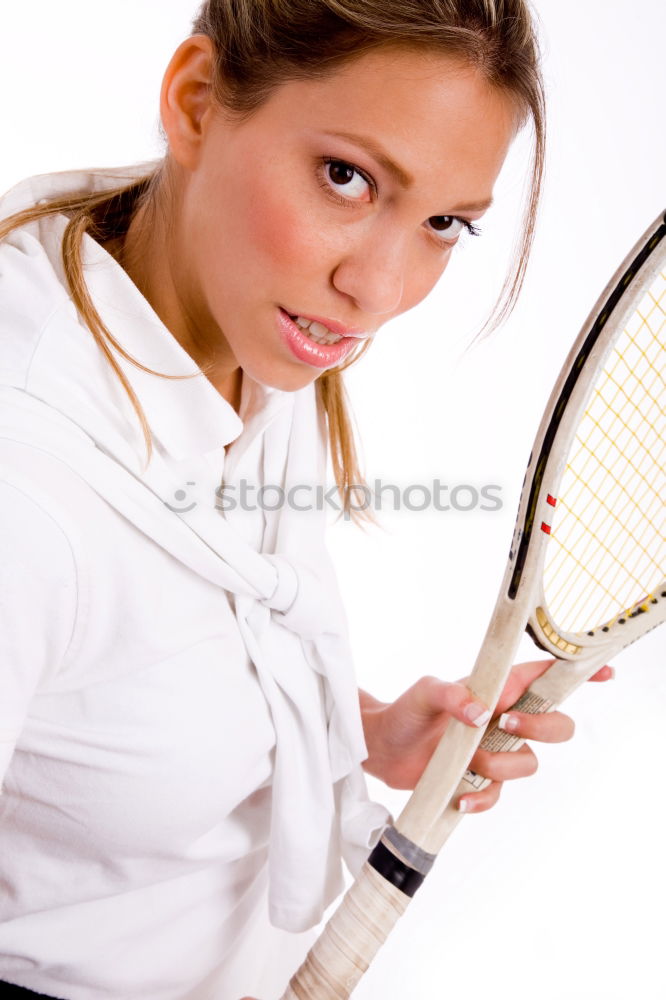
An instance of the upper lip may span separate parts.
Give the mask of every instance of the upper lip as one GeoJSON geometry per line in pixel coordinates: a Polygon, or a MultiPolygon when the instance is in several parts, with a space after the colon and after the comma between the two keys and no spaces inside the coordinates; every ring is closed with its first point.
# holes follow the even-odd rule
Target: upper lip
{"type": "Polygon", "coordinates": [[[345,325],[337,321],[327,318],[289,310],[285,310],[290,317],[300,317],[308,320],[317,322],[328,328],[331,332],[341,336],[355,337],[361,339],[371,337],[373,332],[356,327],[345,325]]]}

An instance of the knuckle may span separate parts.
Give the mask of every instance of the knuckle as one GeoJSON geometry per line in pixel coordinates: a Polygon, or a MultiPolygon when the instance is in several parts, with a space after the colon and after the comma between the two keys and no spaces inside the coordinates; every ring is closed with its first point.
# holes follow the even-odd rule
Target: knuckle
{"type": "Polygon", "coordinates": [[[482,749],[478,749],[475,754],[472,763],[475,771],[485,777],[492,777],[488,770],[492,770],[495,756],[492,752],[482,749]]]}
{"type": "Polygon", "coordinates": [[[412,691],[418,694],[424,694],[432,689],[437,684],[437,679],[431,675],[426,675],[421,677],[413,684],[412,691]]]}
{"type": "Polygon", "coordinates": [[[483,760],[479,762],[479,773],[481,773],[493,782],[502,782],[507,776],[507,771],[511,769],[512,760],[507,755],[484,751],[484,756],[483,760]]]}
{"type": "Polygon", "coordinates": [[[411,701],[419,711],[427,712],[431,710],[432,704],[436,700],[437,692],[441,687],[444,682],[431,675],[426,675],[418,679],[409,690],[407,694],[411,701]]]}

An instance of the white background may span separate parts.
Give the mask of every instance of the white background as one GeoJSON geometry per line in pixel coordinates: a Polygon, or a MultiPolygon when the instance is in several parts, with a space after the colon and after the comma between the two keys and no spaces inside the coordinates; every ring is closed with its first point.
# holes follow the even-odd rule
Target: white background
{"type": "MultiPolygon", "coordinates": [[[[547,182],[534,255],[521,301],[505,328],[470,351],[464,350],[492,304],[515,232],[524,150],[512,159],[498,187],[498,205],[488,214],[482,239],[467,242],[429,302],[387,328],[349,380],[369,477],[399,483],[500,484],[504,506],[499,513],[402,513],[384,516],[382,528],[365,533],[342,523],[330,533],[346,599],[361,684],[383,699],[393,698],[424,672],[455,679],[470,670],[503,573],[524,466],[544,403],[567,349],[610,274],[666,202],[666,157],[663,102],[666,11],[662,0],[538,0],[549,101],[550,139],[547,182]]],[[[536,777],[506,788],[497,810],[465,820],[356,995],[360,998],[499,998],[549,1000],[665,1000],[663,843],[665,834],[663,712],[666,707],[665,637],[662,630],[616,658],[617,678],[611,685],[589,685],[570,702],[579,729],[573,743],[538,750],[542,768],[536,777]]],[[[78,0],[35,1],[3,11],[0,44],[0,190],[35,172],[136,162],[160,155],[156,112],[161,75],[173,49],[187,33],[194,8],[187,0],[116,0],[112,7],[78,0]]],[[[404,797],[373,784],[373,792],[398,812],[404,797]]]]}

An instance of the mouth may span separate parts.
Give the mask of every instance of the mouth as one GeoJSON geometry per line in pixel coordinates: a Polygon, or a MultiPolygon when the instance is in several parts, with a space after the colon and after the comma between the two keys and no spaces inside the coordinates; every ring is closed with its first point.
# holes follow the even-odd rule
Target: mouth
{"type": "Polygon", "coordinates": [[[315,367],[324,369],[337,365],[363,340],[370,335],[360,330],[346,328],[336,322],[329,320],[324,323],[319,319],[292,313],[278,306],[278,325],[283,340],[292,353],[298,360],[315,367]]]}
{"type": "Polygon", "coordinates": [[[294,313],[284,310],[293,322],[314,341],[318,343],[329,344],[336,343],[348,336],[358,340],[366,339],[370,336],[368,332],[355,327],[348,327],[334,320],[319,317],[315,317],[294,313]]]}

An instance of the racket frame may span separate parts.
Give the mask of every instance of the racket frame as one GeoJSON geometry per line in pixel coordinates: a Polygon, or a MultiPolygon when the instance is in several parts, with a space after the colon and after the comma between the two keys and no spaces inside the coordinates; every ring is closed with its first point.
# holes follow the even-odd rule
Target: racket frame
{"type": "MultiPolygon", "coordinates": [[[[564,633],[550,622],[545,601],[542,576],[548,537],[548,526],[572,441],[596,382],[588,374],[599,371],[612,348],[617,331],[625,327],[647,282],[662,268],[666,247],[666,216],[663,212],[632,249],[603,291],[568,356],[546,406],[527,467],[507,565],[495,608],[467,687],[493,711],[507,678],[523,632],[527,629],[538,645],[558,658],[549,670],[528,689],[514,708],[537,712],[549,711],[601,667],[608,657],[666,619],[666,580],[646,604],[644,599],[593,634],[564,633]]],[[[463,815],[455,806],[458,795],[474,790],[468,765],[482,739],[487,744],[499,734],[495,722],[486,733],[452,720],[395,826],[388,828],[289,985],[282,1000],[342,1000],[349,996],[432,864],[438,852],[463,815]]],[[[523,740],[501,732],[504,749],[518,749],[523,740]]]]}

